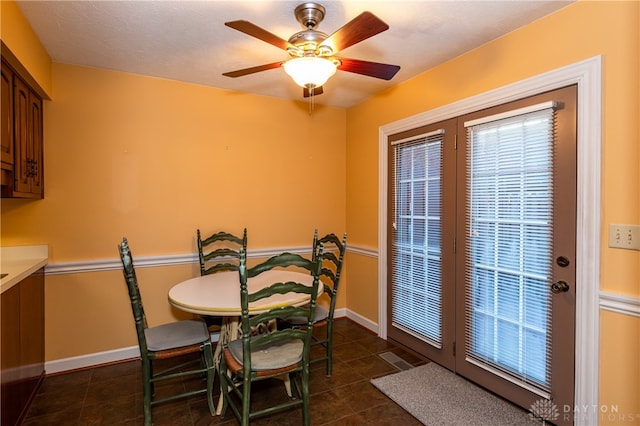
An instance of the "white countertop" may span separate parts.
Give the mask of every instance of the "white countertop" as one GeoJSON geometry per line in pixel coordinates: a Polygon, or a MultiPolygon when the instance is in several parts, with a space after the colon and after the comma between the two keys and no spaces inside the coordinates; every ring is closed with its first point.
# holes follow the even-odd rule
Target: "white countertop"
{"type": "Polygon", "coordinates": [[[34,245],[32,246],[24,246],[0,247],[0,273],[8,275],[0,280],[0,294],[49,263],[48,262],[48,245],[34,245]]]}

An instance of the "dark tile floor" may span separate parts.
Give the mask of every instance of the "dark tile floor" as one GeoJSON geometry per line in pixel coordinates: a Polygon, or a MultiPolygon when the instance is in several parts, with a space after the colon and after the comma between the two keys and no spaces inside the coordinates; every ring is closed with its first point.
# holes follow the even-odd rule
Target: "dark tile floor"
{"type": "MultiPolygon", "coordinates": [[[[337,319],[334,326],[334,369],[331,377],[325,376],[325,362],[312,364],[312,372],[310,382],[312,425],[421,425],[418,421],[371,385],[370,379],[397,372],[396,368],[377,355],[383,352],[391,351],[415,367],[429,361],[407,349],[379,338],[370,331],[347,319],[337,319]]],[[[143,425],[141,373],[139,361],[130,361],[46,377],[27,414],[24,425],[143,425]]],[[[229,409],[224,419],[218,416],[210,416],[205,397],[196,397],[159,405],[153,408],[154,425],[237,425],[235,417],[229,409]]],[[[259,419],[251,423],[257,425],[300,425],[302,416],[298,408],[259,419]]],[[[260,383],[260,390],[254,386],[254,398],[286,398],[283,384],[275,380],[260,383]]],[[[163,392],[159,385],[155,392],[163,392]]],[[[186,381],[179,386],[190,386],[186,381]]]]}

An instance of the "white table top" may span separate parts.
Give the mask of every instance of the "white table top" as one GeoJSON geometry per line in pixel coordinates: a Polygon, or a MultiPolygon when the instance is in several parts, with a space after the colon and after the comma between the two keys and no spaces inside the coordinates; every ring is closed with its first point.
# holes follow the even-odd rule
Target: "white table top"
{"type": "MultiPolygon", "coordinates": [[[[168,296],[170,304],[181,310],[202,315],[223,316],[241,316],[240,297],[240,285],[238,272],[232,271],[213,274],[192,278],[177,284],[170,289],[168,296]]],[[[277,282],[295,281],[311,285],[314,278],[308,273],[280,270],[271,270],[263,273],[258,276],[248,280],[248,289],[250,293],[277,282]]],[[[257,314],[281,306],[294,305],[298,306],[303,305],[309,301],[309,297],[301,294],[292,293],[283,295],[277,294],[250,306],[250,313],[257,314]]],[[[318,296],[323,292],[323,286],[318,285],[318,296]]]]}

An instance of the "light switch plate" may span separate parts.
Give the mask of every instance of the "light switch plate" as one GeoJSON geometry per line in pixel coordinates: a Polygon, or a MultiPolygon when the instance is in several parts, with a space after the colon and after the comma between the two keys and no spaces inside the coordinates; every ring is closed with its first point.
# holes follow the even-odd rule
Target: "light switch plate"
{"type": "Polygon", "coordinates": [[[636,250],[640,250],[640,225],[632,225],[610,224],[609,229],[609,247],[636,250]]]}

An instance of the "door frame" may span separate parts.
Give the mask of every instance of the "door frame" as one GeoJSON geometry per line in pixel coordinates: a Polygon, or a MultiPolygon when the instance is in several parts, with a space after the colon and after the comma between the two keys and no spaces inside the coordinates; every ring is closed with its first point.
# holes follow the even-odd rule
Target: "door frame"
{"type": "MultiPolygon", "coordinates": [[[[390,135],[479,110],[509,102],[576,83],[578,98],[577,113],[577,193],[576,244],[576,296],[575,387],[575,397],[574,406],[596,406],[598,402],[599,348],[599,312],[601,201],[602,87],[602,59],[600,55],[566,66],[487,92],[379,127],[378,231],[378,336],[387,339],[387,251],[388,139],[390,135]]],[[[594,419],[585,419],[589,426],[597,424],[594,419]]]]}

